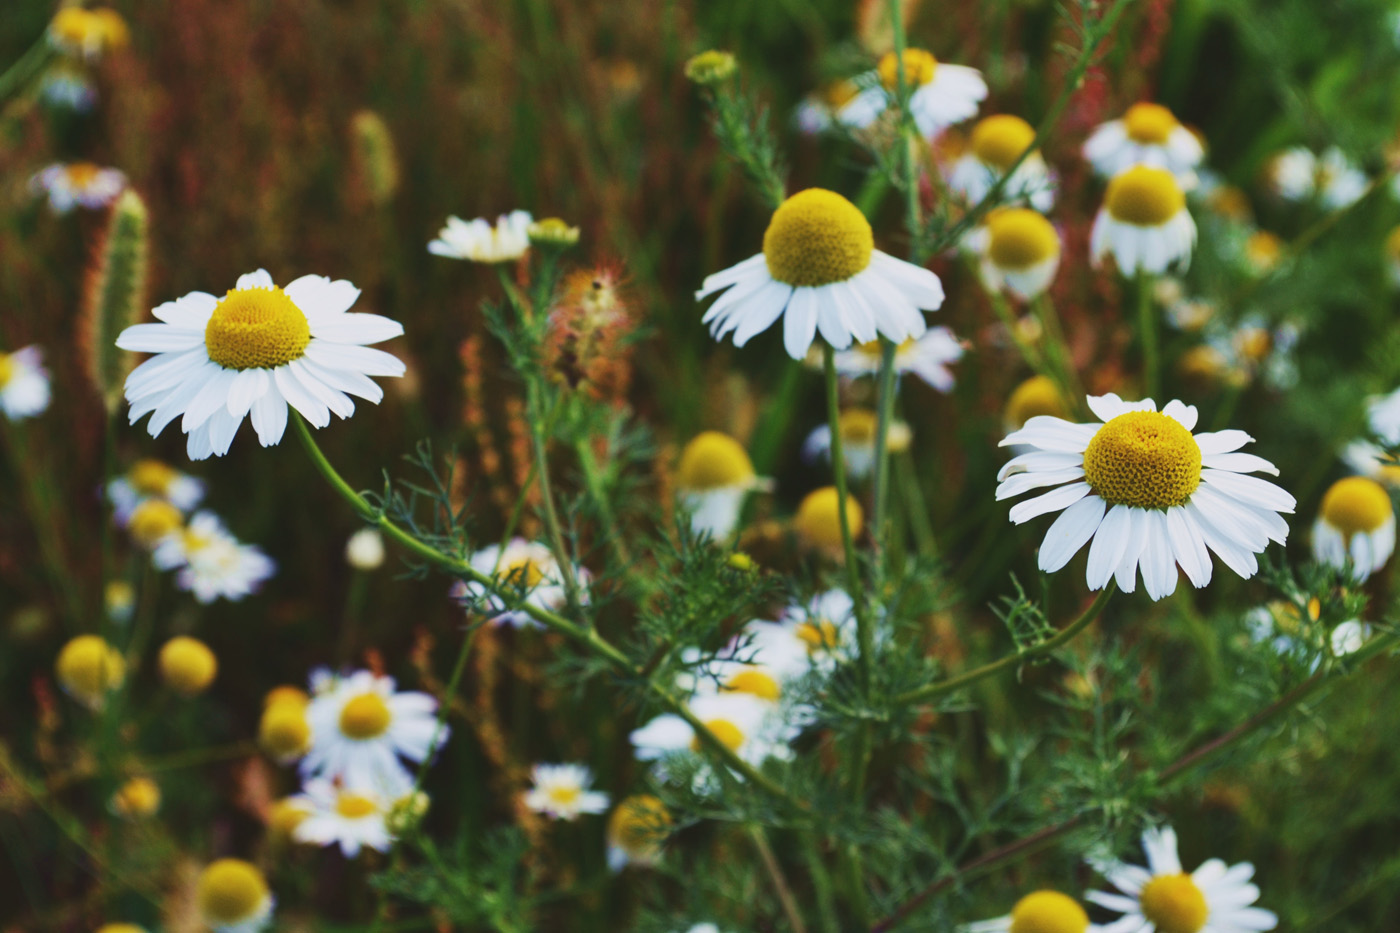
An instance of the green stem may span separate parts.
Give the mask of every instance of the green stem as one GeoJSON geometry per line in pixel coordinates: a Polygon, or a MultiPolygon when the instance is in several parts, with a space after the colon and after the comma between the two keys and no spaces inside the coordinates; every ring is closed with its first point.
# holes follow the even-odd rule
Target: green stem
{"type": "Polygon", "coordinates": [[[58,522],[45,474],[35,464],[22,426],[0,418],[0,432],[7,442],[22,490],[21,495],[29,514],[42,559],[55,595],[55,601],[63,610],[63,615],[70,633],[89,629],[85,623],[85,616],[58,535],[58,522]]]}
{"type": "Polygon", "coordinates": [[[761,825],[751,823],[748,827],[749,834],[770,878],[781,906],[793,933],[806,933],[806,926],[799,908],[780,865],[769,843],[766,833],[761,825]]]}
{"type": "Polygon", "coordinates": [[[23,90],[57,53],[45,34],[37,41],[8,69],[0,77],[0,106],[23,90]]]}
{"type": "Polygon", "coordinates": [[[897,376],[895,364],[896,343],[881,337],[882,351],[879,375],[877,429],[875,451],[876,465],[872,495],[874,503],[874,520],[872,529],[874,586],[878,594],[883,585],[886,544],[886,528],[888,516],[889,454],[888,434],[891,422],[897,384],[897,376]]]}
{"type": "Polygon", "coordinates": [[[904,504],[904,513],[908,516],[920,555],[925,558],[935,558],[938,552],[936,538],[926,502],[919,482],[912,455],[907,452],[898,457],[896,469],[898,470],[904,504]]]}
{"type": "Polygon", "coordinates": [[[805,832],[802,835],[802,849],[807,868],[816,897],[816,906],[818,918],[823,933],[840,933],[837,921],[836,907],[832,889],[831,877],[822,859],[822,854],[818,849],[815,833],[805,832]]]}
{"type": "Polygon", "coordinates": [[[1137,287],[1139,335],[1141,343],[1144,367],[1144,380],[1143,397],[1157,399],[1161,387],[1160,376],[1160,364],[1157,334],[1157,316],[1152,293],[1153,275],[1140,271],[1136,278],[1137,287]]]}
{"type": "Polygon", "coordinates": [[[834,361],[834,349],[823,341],[823,354],[828,420],[830,432],[830,456],[838,498],[838,519],[842,540],[848,585],[853,602],[857,625],[859,652],[858,661],[862,688],[868,690],[871,678],[872,635],[866,614],[864,590],[860,570],[856,556],[847,508],[848,500],[848,489],[840,427],[840,418],[838,384],[834,361]]]}
{"type": "Polygon", "coordinates": [[[630,567],[632,562],[630,554],[617,523],[607,495],[600,468],[591,448],[586,440],[578,440],[576,444],[576,450],[584,475],[586,484],[598,510],[602,521],[607,542],[614,550],[621,567],[630,567]]]}
{"type": "Polygon", "coordinates": [[[1086,395],[1077,372],[1072,363],[1072,355],[1058,313],[1048,293],[1041,293],[1032,304],[1032,310],[1040,324],[1050,351],[1051,362],[1056,372],[1056,382],[1065,398],[1070,400],[1081,413],[1087,415],[1086,395]]]}
{"type": "Polygon", "coordinates": [[[581,605],[578,582],[575,575],[573,558],[566,547],[555,503],[549,475],[547,457],[547,440],[544,430],[544,414],[540,410],[539,390],[531,390],[530,419],[536,473],[550,546],[564,582],[569,608],[576,613],[581,605]]]}

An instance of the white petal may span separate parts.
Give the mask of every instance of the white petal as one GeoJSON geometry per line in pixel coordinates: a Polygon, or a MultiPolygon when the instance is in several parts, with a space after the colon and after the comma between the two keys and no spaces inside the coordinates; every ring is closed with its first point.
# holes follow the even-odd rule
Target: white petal
{"type": "Polygon", "coordinates": [[[400,323],[383,316],[365,313],[342,314],[331,319],[311,323],[311,333],[315,338],[341,344],[367,345],[382,342],[402,335],[404,331],[400,323]]]}
{"type": "Polygon", "coordinates": [[[226,404],[227,412],[240,420],[248,413],[252,406],[267,390],[271,383],[267,370],[259,368],[241,371],[235,377],[228,391],[226,404]]]}
{"type": "Polygon", "coordinates": [[[816,330],[816,304],[810,300],[810,291],[797,287],[784,315],[784,343],[786,351],[792,359],[800,361],[804,359],[813,341],[816,330]]]}
{"type": "Polygon", "coordinates": [[[273,446],[280,442],[286,427],[288,414],[286,401],[273,385],[270,389],[253,404],[251,411],[251,418],[254,428],[257,432],[260,444],[264,447],[273,446]]]}
{"type": "Polygon", "coordinates": [[[120,349],[136,352],[154,353],[181,352],[203,344],[204,335],[202,330],[177,327],[167,324],[148,324],[133,325],[123,330],[116,340],[116,346],[120,349]]]}
{"type": "Polygon", "coordinates": [[[1091,491],[1088,483],[1076,483],[1055,490],[1013,506],[1009,514],[1010,519],[1014,524],[1019,524],[1046,513],[1066,508],[1088,495],[1091,491]]]}
{"type": "Polygon", "coordinates": [[[328,323],[346,312],[355,302],[361,293],[351,282],[344,280],[331,281],[328,277],[316,275],[305,275],[288,284],[284,291],[313,324],[313,335],[322,336],[314,326],[318,321],[328,323]]]}
{"type": "Polygon", "coordinates": [[[1163,414],[1171,417],[1189,431],[1193,430],[1198,420],[1198,413],[1195,406],[1189,406],[1177,400],[1172,400],[1166,404],[1162,410],[1163,414]]]}
{"type": "Polygon", "coordinates": [[[324,342],[313,338],[306,348],[305,355],[323,366],[333,369],[344,369],[362,373],[368,376],[402,376],[406,370],[405,364],[395,356],[373,348],[324,342]]]}
{"type": "Polygon", "coordinates": [[[1082,478],[1085,474],[1081,465],[1058,470],[1029,472],[1015,474],[999,484],[995,493],[996,500],[1000,501],[1017,496],[1031,489],[1061,484],[1082,478]]]}
{"type": "Polygon", "coordinates": [[[236,284],[236,289],[265,288],[269,289],[276,286],[268,271],[259,269],[254,272],[240,276],[236,284]]]}
{"type": "Polygon", "coordinates": [[[1102,589],[1113,575],[1124,554],[1132,524],[1129,507],[1120,504],[1113,506],[1108,510],[1094,536],[1089,553],[1086,577],[1087,584],[1092,591],[1102,589]]]}
{"type": "Polygon", "coordinates": [[[322,428],[329,424],[330,412],[329,407],[305,389],[285,365],[272,371],[276,386],[282,396],[315,427],[322,428]]]}
{"type": "Polygon", "coordinates": [[[1070,506],[1057,518],[1048,531],[1040,549],[1039,569],[1050,574],[1059,570],[1089,541],[1099,527],[1104,515],[1105,503],[1100,497],[1090,495],[1070,506]]]}
{"type": "Polygon", "coordinates": [[[1203,456],[1226,453],[1237,450],[1246,444],[1252,442],[1253,438],[1244,431],[1231,429],[1217,432],[1207,432],[1194,435],[1195,440],[1203,456]]]}
{"type": "Polygon", "coordinates": [[[1203,467],[1238,473],[1263,472],[1276,476],[1280,474],[1278,469],[1270,462],[1260,457],[1245,453],[1220,453],[1203,456],[1202,463],[1203,467]]]}

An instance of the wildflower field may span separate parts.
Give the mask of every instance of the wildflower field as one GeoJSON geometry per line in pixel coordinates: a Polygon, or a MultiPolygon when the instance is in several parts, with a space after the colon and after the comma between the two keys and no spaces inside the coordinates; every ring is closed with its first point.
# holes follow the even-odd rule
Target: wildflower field
{"type": "Polygon", "coordinates": [[[0,930],[603,933],[1210,933],[1395,931],[1400,913],[1400,675],[1395,500],[1400,475],[1400,6],[1389,0],[324,0],[8,0],[0,25],[0,930]]]}

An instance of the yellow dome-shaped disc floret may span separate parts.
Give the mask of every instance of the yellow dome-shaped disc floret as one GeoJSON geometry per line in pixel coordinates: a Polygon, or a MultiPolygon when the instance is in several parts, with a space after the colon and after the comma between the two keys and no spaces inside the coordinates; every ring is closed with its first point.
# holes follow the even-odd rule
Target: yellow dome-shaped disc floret
{"type": "Polygon", "coordinates": [[[806,645],[809,654],[813,654],[819,651],[827,651],[837,647],[840,642],[839,631],[834,623],[828,620],[821,620],[804,622],[798,625],[795,630],[795,636],[806,645]]]}
{"type": "Polygon", "coordinates": [[[1005,270],[1019,270],[1028,269],[1056,258],[1061,250],[1059,236],[1050,221],[1036,211],[1025,208],[1006,208],[994,212],[987,220],[988,234],[988,256],[994,265],[1005,270]]]}
{"type": "Polygon", "coordinates": [[[1028,122],[1018,116],[1002,114],[986,117],[975,126],[971,134],[970,145],[973,153],[979,162],[1002,171],[1008,170],[1034,142],[1035,131],[1028,122]]]}
{"type": "Polygon", "coordinates": [[[687,443],[681,454],[676,480],[679,487],[689,491],[707,491],[716,489],[747,486],[755,477],[754,467],[747,453],[738,441],[726,434],[716,431],[704,431],[687,443]]]}
{"type": "Polygon", "coordinates": [[[363,740],[375,738],[387,731],[392,721],[392,714],[385,700],[378,693],[366,693],[354,697],[347,701],[341,711],[339,722],[340,731],[350,739],[363,740]]]}
{"type": "Polygon", "coordinates": [[[1356,534],[1363,534],[1375,531],[1393,516],[1392,501],[1383,486],[1368,477],[1354,476],[1342,479],[1331,486],[1322,499],[1320,513],[1323,520],[1348,538],[1356,534]]]}
{"type": "Polygon", "coordinates": [[[1089,922],[1086,912],[1074,899],[1055,891],[1043,890],[1031,893],[1020,899],[1012,909],[1009,933],[1086,933],[1089,922]]]}
{"type": "MultiPolygon", "coordinates": [[[[933,80],[937,65],[937,60],[932,54],[925,50],[914,48],[906,48],[903,55],[904,77],[906,86],[912,89],[928,83],[933,80]]],[[[897,90],[899,85],[899,59],[896,53],[892,51],[882,56],[877,66],[877,72],[882,85],[888,90],[893,91],[897,90]]]]}
{"type": "Polygon", "coordinates": [[[341,792],[337,797],[335,808],[337,814],[348,819],[361,819],[375,814],[379,808],[375,800],[367,796],[350,792],[341,792]]]}
{"type": "Polygon", "coordinates": [[[1203,893],[1189,875],[1183,873],[1155,877],[1145,885],[1140,894],[1140,902],[1143,914],[1155,927],[1158,933],[1197,933],[1204,927],[1209,915],[1209,909],[1203,893]]]}
{"type": "Polygon", "coordinates": [[[674,822],[664,803],[654,795],[634,795],[621,801],[608,818],[607,833],[609,841],[635,858],[653,858],[660,853],[660,846],[674,822]]]}
{"type": "Polygon", "coordinates": [[[192,696],[202,692],[213,682],[218,668],[217,659],[212,650],[203,642],[187,636],[178,636],[169,640],[162,648],[158,657],[158,665],[162,678],[172,689],[186,696],[192,696]]]}
{"type": "Polygon", "coordinates": [[[1162,145],[1167,142],[1172,132],[1179,126],[1179,122],[1168,108],[1154,103],[1141,102],[1130,106],[1123,119],[1125,131],[1130,139],[1135,142],[1148,145],[1162,145]]]}
{"type": "Polygon", "coordinates": [[[205,342],[209,359],[228,369],[276,368],[301,357],[311,339],[309,324],[304,313],[281,288],[254,287],[230,290],[218,304],[206,327],[205,342]]]}
{"type": "Polygon", "coordinates": [[[110,802],[110,809],[117,815],[130,818],[148,817],[156,813],[159,808],[162,797],[159,786],[149,777],[137,776],[126,781],[114,793],[110,802]]]}
{"type": "Polygon", "coordinates": [[[1105,202],[1109,215],[1123,223],[1145,227],[1162,226],[1184,208],[1185,198],[1173,175],[1165,169],[1137,164],[1116,176],[1108,184],[1105,202]]]}
{"type": "Polygon", "coordinates": [[[749,667],[735,673],[723,684],[723,691],[745,693],[770,701],[777,701],[781,695],[781,689],[776,679],[767,673],[757,668],[749,667]]]}
{"type": "Polygon", "coordinates": [[[145,928],[135,924],[123,923],[110,923],[103,925],[97,929],[96,933],[148,933],[145,928]]]}
{"type": "Polygon", "coordinates": [[[297,827],[311,814],[306,804],[292,798],[282,798],[273,802],[268,812],[268,830],[275,839],[284,840],[291,838],[297,827]]]}
{"type": "Polygon", "coordinates": [[[304,708],[309,704],[310,699],[306,692],[298,687],[290,685],[280,685],[269,690],[264,697],[263,705],[265,709],[284,702],[294,703],[304,708]]]}
{"type": "Polygon", "coordinates": [[[1095,434],[1084,453],[1085,478],[1095,493],[1110,503],[1153,509],[1165,509],[1184,504],[1200,483],[1202,456],[1199,446],[1189,431],[1173,418],[1157,412],[1140,411],[1126,413],[1111,420],[1095,434]]]}
{"type": "Polygon", "coordinates": [[[164,495],[178,475],[174,469],[162,461],[146,458],[137,461],[129,470],[127,474],[128,481],[135,490],[146,495],[164,495]]]}
{"type": "Polygon", "coordinates": [[[90,705],[98,705],[107,692],[120,686],[125,676],[125,661],[120,653],[98,635],[84,635],[73,638],[61,650],[56,660],[55,671],[59,683],[70,695],[90,705]]]}
{"type": "Polygon", "coordinates": [[[179,530],[183,525],[183,517],[179,509],[170,503],[159,499],[150,499],[139,504],[132,512],[128,524],[128,530],[135,541],[145,547],[152,547],[167,536],[179,530]]]}
{"type": "Polygon", "coordinates": [[[253,865],[240,859],[224,858],[208,865],[199,876],[196,893],[196,901],[200,912],[207,924],[216,927],[233,925],[250,920],[266,909],[270,895],[264,875],[253,865]]]}
{"type": "MultiPolygon", "coordinates": [[[[717,718],[703,722],[706,727],[724,746],[733,751],[737,751],[743,744],[746,737],[742,729],[731,721],[723,718],[717,718]]],[[[691,749],[697,753],[702,751],[705,747],[704,742],[697,733],[691,742],[691,749]]]]}
{"type": "Polygon", "coordinates": [[[1007,425],[1017,429],[1023,426],[1030,418],[1038,416],[1068,417],[1069,409],[1054,381],[1045,376],[1037,375],[1026,380],[1016,387],[1007,402],[1004,413],[1004,419],[1007,425]]]}
{"type": "Polygon", "coordinates": [[[292,761],[306,753],[311,744],[311,730],[305,715],[305,705],[285,701],[266,706],[260,720],[258,734],[259,745],[274,759],[284,763],[292,761]]]}
{"type": "MultiPolygon", "coordinates": [[[[840,525],[839,502],[838,490],[834,487],[824,487],[811,492],[800,503],[794,522],[798,534],[811,545],[823,548],[841,548],[843,543],[840,525]]],[[[863,526],[863,509],[853,496],[848,496],[846,502],[846,516],[852,538],[857,538],[863,526]]]]}
{"type": "Polygon", "coordinates": [[[850,279],[868,267],[874,247],[873,232],[868,221],[856,206],[838,193],[819,188],[811,188],[793,195],[777,208],[764,235],[763,249],[769,272],[778,281],[798,287],[816,287],[850,279]]]}
{"type": "Polygon", "coordinates": [[[529,557],[525,556],[510,562],[500,569],[499,577],[512,585],[525,589],[533,589],[539,586],[545,579],[545,573],[538,563],[529,557]]]}

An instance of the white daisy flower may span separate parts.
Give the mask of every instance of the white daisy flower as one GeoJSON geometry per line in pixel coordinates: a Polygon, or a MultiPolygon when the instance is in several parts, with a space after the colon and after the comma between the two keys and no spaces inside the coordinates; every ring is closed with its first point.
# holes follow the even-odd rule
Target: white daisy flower
{"type": "Polygon", "coordinates": [[[1322,206],[1330,210],[1339,210],[1349,206],[1361,198],[1369,187],[1369,178],[1336,147],[1330,147],[1319,157],[1304,147],[1293,147],[1273,157],[1266,170],[1267,181],[1277,195],[1288,201],[1307,201],[1315,198],[1322,206]]]}
{"type": "Polygon", "coordinates": [[[368,671],[359,671],[338,680],[330,690],[312,697],[305,714],[312,733],[312,746],[299,766],[304,777],[336,778],[351,788],[378,787],[392,796],[407,793],[412,787],[413,777],[401,759],[420,764],[433,748],[435,735],[440,748],[450,733],[444,724],[439,735],[436,714],[437,700],[422,692],[396,692],[394,678],[377,676],[368,671]]]}
{"type": "Polygon", "coordinates": [[[1159,413],[1152,399],[1129,403],[1111,394],[1087,398],[1090,409],[1103,423],[1075,424],[1055,417],[1035,416],[1001,443],[1029,445],[1032,451],[1013,458],[1000,470],[996,499],[1002,500],[1048,486],[1060,487],[1013,506],[1009,516],[1016,525],[1050,512],[1064,510],[1047,532],[1039,553],[1039,568],[1047,573],[1061,569],[1092,538],[1086,579],[1090,590],[1099,590],[1114,576],[1123,592],[1134,592],[1139,566],[1147,594],[1155,601],[1175,592],[1179,565],[1197,589],[1209,583],[1213,567],[1208,548],[1241,577],[1248,578],[1258,570],[1256,557],[1271,540],[1284,545],[1289,528],[1278,513],[1294,511],[1295,498],[1274,484],[1246,474],[1254,471],[1278,475],[1272,463],[1237,450],[1253,439],[1238,429],[1192,435],[1198,417],[1195,407],[1173,400],[1159,413]]]}
{"type": "Polygon", "coordinates": [[[1317,561],[1341,569],[1346,568],[1349,560],[1355,580],[1359,582],[1365,580],[1387,562],[1394,550],[1396,541],[1396,522],[1392,502],[1386,489],[1374,480],[1363,476],[1351,476],[1335,482],[1323,496],[1312,532],[1313,555],[1317,561]]]}
{"type": "Polygon", "coordinates": [[[599,814],[605,812],[610,804],[608,794],[590,789],[593,779],[591,769],[579,764],[541,764],[532,766],[533,787],[524,795],[524,804],[532,810],[560,820],[572,821],[582,814],[599,814]]]}
{"type": "Polygon", "coordinates": [[[118,12],[108,8],[87,9],[79,5],[71,5],[60,8],[51,21],[48,30],[48,38],[51,45],[65,54],[95,61],[105,52],[126,46],[130,37],[126,22],[118,12]]]}
{"type": "Polygon", "coordinates": [[[215,933],[257,933],[270,923],[275,902],[262,872],[250,863],[240,859],[224,858],[214,862],[204,868],[197,880],[195,899],[200,918],[215,933]]]}
{"type": "Polygon", "coordinates": [[[257,547],[240,543],[212,512],[202,511],[194,514],[186,527],[164,536],[155,547],[152,557],[155,566],[163,570],[178,569],[176,580],[181,589],[192,593],[198,602],[206,604],[220,598],[237,601],[254,592],[275,573],[276,564],[257,547]]]}
{"type": "Polygon", "coordinates": [[[965,924],[958,927],[959,933],[1086,933],[1102,930],[1096,925],[1091,924],[1082,906],[1072,898],[1054,890],[1039,890],[1026,895],[1016,902],[1010,914],[993,919],[965,924]]]}
{"type": "MultiPolygon", "coordinates": [[[[960,194],[971,204],[980,203],[1035,140],[1035,130],[1024,119],[1011,115],[994,115],[982,119],[974,128],[970,138],[968,151],[955,161],[948,174],[947,182],[950,189],[960,194]]],[[[1040,212],[1049,211],[1054,203],[1055,183],[1040,152],[1032,152],[1023,160],[1001,191],[1006,203],[1026,202],[1040,212]]]]}
{"type": "Polygon", "coordinates": [[[794,121],[800,132],[809,135],[816,135],[832,127],[836,122],[836,115],[860,93],[861,87],[853,80],[844,79],[828,83],[814,93],[807,96],[798,106],[794,114],[794,121]]]}
{"type": "Polygon", "coordinates": [[[136,461],[125,474],[110,481],[107,487],[107,493],[118,522],[124,525],[133,511],[145,501],[156,499],[168,502],[186,514],[202,500],[205,490],[204,481],[183,473],[158,460],[147,458],[136,461]]]}
{"type": "Polygon", "coordinates": [[[1124,916],[1102,927],[1103,933],[1238,933],[1273,930],[1277,925],[1276,914],[1252,905],[1259,897],[1259,889],[1249,882],[1255,870],[1250,862],[1229,866],[1219,859],[1209,859],[1190,874],[1184,872],[1179,858],[1176,833],[1170,826],[1145,830],[1141,838],[1149,867],[1145,868],[1112,860],[1093,866],[1122,893],[1090,891],[1085,899],[1124,916]]]}
{"type": "Polygon", "coordinates": [[[813,187],[789,197],[774,213],[764,237],[763,252],[721,272],[706,277],[696,300],[727,290],[702,317],[717,340],[733,332],[734,345],[741,346],[782,318],[786,351],[794,359],[803,360],[818,332],[836,350],[883,336],[896,342],[922,335],[927,327],[920,309],[936,310],[945,299],[941,282],[933,272],[875,250],[871,225],[852,202],[833,192],[813,187]]]}
{"type": "Polygon", "coordinates": [[[682,507],[689,512],[692,531],[697,534],[706,534],[716,541],[724,541],[730,537],[738,523],[744,500],[751,492],[771,489],[771,481],[756,475],[752,462],[742,445],[730,436],[718,431],[704,431],[692,438],[682,450],[676,473],[676,488],[682,507]]]}
{"type": "MultiPolygon", "coordinates": [[[[961,359],[964,353],[964,346],[946,326],[930,327],[921,337],[907,339],[898,344],[895,351],[894,366],[897,374],[913,373],[935,389],[944,393],[952,391],[955,380],[949,365],[961,359]]],[[[878,374],[881,365],[883,346],[880,341],[870,341],[834,354],[834,365],[839,374],[852,377],[878,374]]],[[[819,355],[814,364],[821,366],[819,355]]]]}
{"type": "MultiPolygon", "coordinates": [[[[839,422],[844,464],[848,475],[853,479],[862,479],[872,474],[876,465],[876,445],[878,430],[878,414],[870,409],[849,407],[840,413],[839,422]]],[[[831,430],[829,425],[823,424],[814,429],[804,442],[801,453],[805,460],[811,461],[819,457],[830,460],[831,430]]],[[[888,448],[892,454],[909,450],[912,434],[907,423],[891,419],[887,434],[888,448]]]]}
{"type": "Polygon", "coordinates": [[[1152,274],[1161,274],[1174,264],[1188,265],[1196,235],[1196,227],[1187,209],[1182,191],[1172,174],[1164,169],[1138,165],[1121,172],[1109,182],[1104,204],[1096,217],[1091,234],[1091,253],[1095,263],[1111,252],[1122,275],[1131,276],[1140,270],[1152,274]]]}
{"type": "Polygon", "coordinates": [[[127,186],[126,176],[118,169],[104,168],[89,162],[79,162],[66,164],[52,164],[33,176],[30,183],[31,191],[47,195],[50,208],[55,214],[65,214],[77,206],[94,210],[108,207],[127,186]]]}
{"type": "Polygon", "coordinates": [[[1060,236],[1050,221],[1037,211],[1026,208],[1007,208],[993,211],[982,225],[968,238],[968,245],[981,257],[980,270],[984,284],[989,290],[1009,292],[1023,301],[1031,301],[1049,289],[1058,270],[1061,252],[1060,236]]]}
{"type": "Polygon", "coordinates": [[[1204,157],[1204,149],[1199,139],[1179,122],[1169,109],[1157,104],[1141,102],[1131,106],[1122,118],[1107,122],[1097,127],[1084,144],[1084,155],[1100,176],[1111,178],[1136,165],[1146,165],[1168,170],[1182,188],[1190,189],[1195,181],[1195,170],[1204,157]]]}
{"type": "MultiPolygon", "coordinates": [[[[904,50],[903,62],[909,109],[920,132],[930,138],[945,128],[975,115],[979,104],[988,95],[988,88],[979,71],[970,67],[940,63],[927,50],[908,48],[904,50]]],[[[890,106],[897,104],[899,80],[899,58],[893,51],[882,57],[875,70],[856,80],[864,89],[837,112],[840,123],[858,128],[870,127],[890,106]]]]}
{"type": "Polygon", "coordinates": [[[323,846],[337,844],[345,858],[355,858],[363,847],[383,852],[389,850],[392,840],[386,825],[386,818],[394,801],[378,791],[339,785],[324,779],[311,779],[306,782],[300,794],[290,798],[290,803],[304,809],[306,814],[293,831],[293,838],[299,842],[323,846]]]}
{"type": "Polygon", "coordinates": [[[429,243],[428,248],[433,255],[490,264],[517,261],[530,249],[529,228],[533,221],[531,214],[521,209],[499,216],[494,227],[486,218],[476,218],[467,223],[455,216],[450,216],[436,239],[429,243]]]}
{"type": "Polygon", "coordinates": [[[1360,649],[1370,637],[1372,630],[1369,624],[1355,619],[1351,619],[1338,624],[1333,630],[1329,639],[1329,643],[1333,656],[1340,658],[1349,655],[1360,649]]]}
{"type": "Polygon", "coordinates": [[[854,602],[844,590],[834,589],[818,594],[805,603],[786,607],[776,622],[758,620],[750,623],[745,630],[756,660],[777,675],[783,681],[804,675],[814,669],[828,671],[854,647],[854,602]]]}
{"type": "Polygon", "coordinates": [[[649,867],[658,864],[663,853],[663,846],[674,822],[664,803],[653,795],[642,794],[628,797],[622,800],[609,816],[606,829],[607,851],[606,856],[609,869],[615,873],[630,865],[649,867]]]}
{"type": "Polygon", "coordinates": [[[10,421],[17,421],[36,416],[46,410],[50,401],[50,390],[49,375],[43,364],[42,352],[38,346],[30,345],[8,354],[0,351],[0,409],[10,421]]]}
{"type": "MultiPolygon", "coordinates": [[[[756,766],[771,757],[785,760],[793,755],[788,744],[798,730],[788,725],[773,703],[750,692],[736,691],[698,694],[690,702],[690,710],[718,739],[745,761],[756,766]]],[[[704,746],[694,730],[680,715],[662,714],[629,734],[636,756],[640,761],[657,761],[675,754],[700,752],[704,746]]]]}
{"type": "Polygon", "coordinates": [[[379,315],[347,312],[361,293],[349,282],[308,274],[279,289],[265,269],[239,277],[235,288],[220,298],[198,291],[157,307],[153,313],[162,323],[129,326],[116,340],[121,349],[156,354],[129,374],[125,387],[131,424],[151,413],[147,429],[154,438],[179,415],[191,460],[225,455],[245,417],[249,417],[263,447],[277,444],[284,434],[289,403],[317,429],[329,425],[331,412],[344,419],[355,411],[351,394],[377,404],[384,392],[369,376],[403,376],[406,366],[396,357],[368,346],[403,334],[401,324],[379,315]]]}
{"type": "Polygon", "coordinates": [[[1400,464],[1380,446],[1365,440],[1357,440],[1348,444],[1343,450],[1341,458],[1348,467],[1359,474],[1393,488],[1400,487],[1400,464]]]}
{"type": "MultiPolygon", "coordinates": [[[[564,578],[551,550],[546,545],[515,537],[502,548],[498,545],[491,545],[473,554],[469,561],[477,571],[490,576],[509,591],[523,593],[523,603],[553,612],[568,605],[568,596],[564,578]]],[[[518,627],[542,627],[522,609],[508,609],[505,601],[498,595],[490,594],[482,584],[472,581],[459,581],[453,588],[453,598],[483,600],[488,612],[496,612],[488,621],[497,625],[506,624],[518,627]]],[[[587,587],[590,577],[586,568],[575,566],[574,576],[580,587],[579,599],[587,603],[587,587]]]]}

